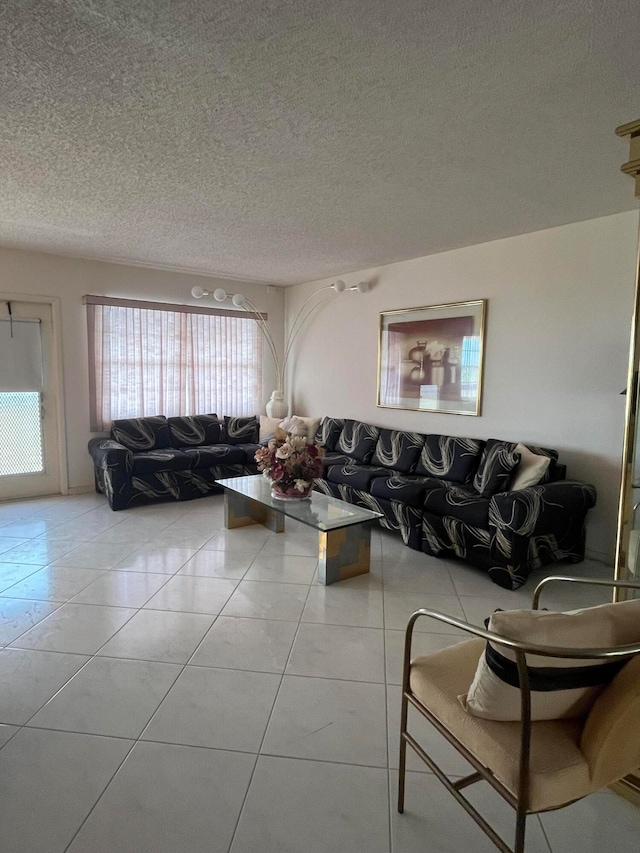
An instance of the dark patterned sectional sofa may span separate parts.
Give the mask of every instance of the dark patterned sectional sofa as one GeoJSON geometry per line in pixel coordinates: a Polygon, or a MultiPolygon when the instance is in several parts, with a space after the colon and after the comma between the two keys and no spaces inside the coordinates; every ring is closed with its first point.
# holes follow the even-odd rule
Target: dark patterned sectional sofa
{"type": "Polygon", "coordinates": [[[533,453],[551,458],[550,465],[539,484],[511,492],[508,488],[520,460],[515,443],[395,431],[352,420],[323,419],[316,438],[325,445],[324,476],[316,481],[316,490],[382,513],[381,525],[399,533],[407,546],[435,556],[458,557],[487,571],[495,584],[514,590],[523,584],[531,570],[556,561],[580,562],[584,558],[586,513],[596,504],[596,491],[592,485],[566,479],[566,467],[558,462],[557,451],[526,445],[533,453]]]}
{"type": "Polygon", "coordinates": [[[171,417],[157,416],[113,421],[110,438],[96,438],[89,441],[88,449],[93,459],[96,491],[105,493],[113,510],[119,510],[163,499],[187,500],[203,496],[220,488],[215,484],[218,479],[258,473],[254,458],[259,432],[258,418],[226,418],[219,420],[215,414],[188,417],[171,417]]]}

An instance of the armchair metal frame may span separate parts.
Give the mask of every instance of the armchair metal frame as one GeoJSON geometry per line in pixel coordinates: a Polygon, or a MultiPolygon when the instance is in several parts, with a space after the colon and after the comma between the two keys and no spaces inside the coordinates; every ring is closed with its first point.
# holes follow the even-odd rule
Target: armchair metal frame
{"type": "MultiPolygon", "coordinates": [[[[398,812],[403,813],[404,805],[407,743],[415,751],[502,853],[524,853],[526,818],[530,814],[554,809],[534,810],[529,809],[529,769],[531,734],[531,694],[526,659],[527,653],[541,656],[587,660],[619,660],[640,654],[640,644],[605,648],[587,648],[581,649],[541,646],[514,641],[445,614],[427,609],[420,609],[411,615],[405,634],[401,720],[398,802],[398,812]],[[430,617],[515,652],[520,685],[522,727],[520,741],[518,794],[514,795],[493,774],[490,768],[483,765],[413,693],[410,686],[411,646],[415,623],[422,616],[430,617]],[[450,779],[407,730],[409,704],[416,708],[474,768],[475,772],[455,781],[450,779]],[[516,811],[515,846],[511,849],[461,792],[463,788],[485,779],[516,811]]],[[[640,583],[634,582],[559,576],[551,576],[542,580],[535,589],[532,608],[537,610],[543,587],[552,582],[566,582],[640,590],[640,583]]],[[[577,800],[570,800],[555,808],[561,808],[577,800]]]]}

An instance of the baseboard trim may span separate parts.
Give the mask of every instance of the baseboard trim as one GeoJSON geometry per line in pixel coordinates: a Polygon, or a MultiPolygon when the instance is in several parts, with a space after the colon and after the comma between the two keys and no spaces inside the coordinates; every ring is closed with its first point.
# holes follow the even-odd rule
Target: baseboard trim
{"type": "Polygon", "coordinates": [[[67,495],[77,495],[89,493],[94,491],[94,485],[92,484],[85,485],[69,487],[67,491],[67,495]]]}

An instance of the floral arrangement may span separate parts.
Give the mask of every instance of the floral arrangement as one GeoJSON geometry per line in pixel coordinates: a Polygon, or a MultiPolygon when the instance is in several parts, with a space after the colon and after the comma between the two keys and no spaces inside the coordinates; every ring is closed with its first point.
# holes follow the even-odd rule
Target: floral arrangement
{"type": "Polygon", "coordinates": [[[272,492],[278,497],[306,497],[312,489],[314,478],[322,475],[323,469],[321,460],[325,450],[305,436],[292,435],[279,428],[266,446],[256,450],[255,457],[258,469],[272,482],[272,492]]]}

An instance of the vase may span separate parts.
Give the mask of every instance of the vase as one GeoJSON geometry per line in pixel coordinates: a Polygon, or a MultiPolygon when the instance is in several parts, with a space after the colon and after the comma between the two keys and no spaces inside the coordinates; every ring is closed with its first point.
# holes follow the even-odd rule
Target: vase
{"type": "Polygon", "coordinates": [[[271,494],[272,497],[279,500],[303,500],[308,498],[314,485],[310,483],[309,487],[302,492],[295,488],[294,484],[285,486],[276,483],[272,483],[271,494]]]}
{"type": "Polygon", "coordinates": [[[266,405],[266,413],[269,418],[280,418],[284,419],[288,414],[288,405],[284,399],[284,395],[282,390],[274,390],[272,393],[270,398],[266,405]]]}

